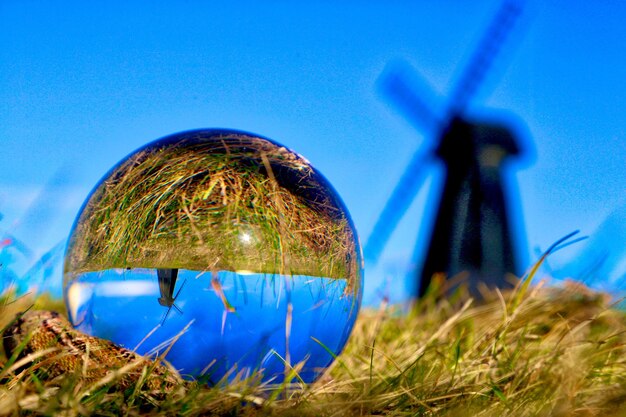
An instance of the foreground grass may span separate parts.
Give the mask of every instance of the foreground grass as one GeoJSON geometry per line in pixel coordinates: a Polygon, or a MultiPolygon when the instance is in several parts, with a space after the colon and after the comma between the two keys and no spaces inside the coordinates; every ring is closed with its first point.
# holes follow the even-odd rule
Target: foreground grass
{"type": "MultiPolygon", "coordinates": [[[[460,297],[437,301],[435,297],[428,297],[405,315],[393,307],[383,305],[377,310],[366,310],[361,313],[347,347],[328,373],[312,386],[271,387],[249,380],[209,388],[200,383],[190,383],[184,391],[161,396],[145,392],[140,388],[123,391],[116,389],[115,379],[98,387],[86,386],[78,374],[46,381],[44,367],[35,365],[22,372],[9,372],[11,359],[1,356],[0,415],[213,415],[252,415],[333,416],[351,415],[514,416],[591,416],[626,415],[626,315],[610,307],[607,297],[572,284],[560,289],[543,288],[539,285],[524,292],[489,294],[481,304],[460,297]]],[[[34,301],[24,298],[10,304],[5,300],[0,303],[2,326],[6,324],[15,313],[28,307],[34,301]]],[[[35,308],[53,308],[50,300],[38,299],[35,308]]]]}

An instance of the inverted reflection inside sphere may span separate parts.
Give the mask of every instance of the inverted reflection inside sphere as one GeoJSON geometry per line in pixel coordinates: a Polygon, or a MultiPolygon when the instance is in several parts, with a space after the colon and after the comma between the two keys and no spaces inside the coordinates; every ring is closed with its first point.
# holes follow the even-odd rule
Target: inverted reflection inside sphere
{"type": "Polygon", "coordinates": [[[357,315],[362,289],[361,257],[355,232],[345,207],[328,182],[304,158],[272,141],[242,132],[219,130],[200,130],[176,134],[154,142],[125,158],[103,178],[88,198],[74,226],[64,265],[64,293],[71,321],[81,331],[110,340],[143,354],[163,352],[172,345],[166,357],[182,374],[191,377],[205,376],[209,382],[262,372],[264,381],[282,382],[286,371],[297,363],[305,363],[299,374],[306,383],[316,379],[344,347],[357,315]]]}

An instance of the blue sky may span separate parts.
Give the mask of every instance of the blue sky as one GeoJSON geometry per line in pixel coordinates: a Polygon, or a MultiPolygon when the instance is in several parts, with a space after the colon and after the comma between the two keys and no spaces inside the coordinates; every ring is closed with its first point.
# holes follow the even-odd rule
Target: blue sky
{"type": "MultiPolygon", "coordinates": [[[[377,80],[388,62],[401,58],[420,71],[433,90],[432,106],[438,111],[445,110],[447,95],[499,2],[446,0],[438,2],[415,1],[343,2],[222,2],[178,1],[95,2],[9,1],[0,3],[0,196],[1,228],[10,230],[40,253],[67,235],[81,203],[105,172],[126,155],[149,141],[178,131],[203,127],[228,127],[254,132],[281,142],[305,156],[331,181],[349,208],[363,242],[366,238],[413,152],[434,140],[428,133],[416,130],[376,91],[377,80]],[[45,199],[35,200],[35,210],[28,209],[36,195],[48,183],[45,199]]],[[[529,1],[521,27],[491,78],[472,104],[471,112],[482,115],[504,110],[523,122],[522,135],[531,141],[535,157],[515,167],[514,178],[520,186],[525,239],[521,244],[526,262],[534,259],[534,247],[543,248],[575,228],[591,235],[605,217],[626,203],[626,105],[626,30],[626,3],[618,1],[589,2],[529,1]]],[[[416,240],[428,223],[429,185],[438,180],[431,174],[390,242],[378,266],[366,268],[366,293],[373,296],[388,278],[395,298],[401,298],[404,273],[416,240]]],[[[564,262],[577,253],[578,247],[566,249],[553,262],[564,262]]],[[[623,236],[611,244],[623,247],[623,236]]]]}

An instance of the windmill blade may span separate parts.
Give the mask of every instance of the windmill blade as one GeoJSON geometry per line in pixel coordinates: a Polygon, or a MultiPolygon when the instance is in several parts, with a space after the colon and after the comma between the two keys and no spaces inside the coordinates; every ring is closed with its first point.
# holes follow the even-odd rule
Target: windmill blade
{"type": "Polygon", "coordinates": [[[410,121],[413,126],[419,130],[424,129],[428,130],[440,125],[441,119],[437,114],[436,114],[428,103],[434,101],[429,98],[434,97],[427,84],[422,78],[418,76],[418,71],[414,69],[407,63],[403,61],[397,61],[388,66],[381,76],[378,82],[379,89],[385,97],[389,98],[393,105],[410,121]]]}
{"type": "Polygon", "coordinates": [[[462,113],[481,85],[499,53],[522,11],[523,7],[521,0],[505,0],[500,7],[480,41],[464,71],[451,96],[451,117],[462,113]]]}
{"type": "Polygon", "coordinates": [[[184,287],[186,283],[186,278],[183,282],[183,283],[180,287],[175,296],[174,299],[175,300],[177,299],[180,293],[184,287]]]}
{"type": "Polygon", "coordinates": [[[182,310],[174,303],[172,305],[179,313],[179,314],[183,315],[184,314],[182,310]]]}
{"type": "Polygon", "coordinates": [[[172,306],[169,306],[161,322],[161,325],[165,325],[164,324],[166,320],[169,315],[173,305],[172,303],[172,306]]]}
{"type": "Polygon", "coordinates": [[[377,261],[392,232],[396,227],[398,223],[409,207],[422,184],[425,174],[425,166],[428,162],[430,153],[423,153],[418,151],[413,156],[403,175],[396,186],[390,198],[387,202],[370,235],[364,249],[364,255],[366,259],[373,261],[377,261]]]}

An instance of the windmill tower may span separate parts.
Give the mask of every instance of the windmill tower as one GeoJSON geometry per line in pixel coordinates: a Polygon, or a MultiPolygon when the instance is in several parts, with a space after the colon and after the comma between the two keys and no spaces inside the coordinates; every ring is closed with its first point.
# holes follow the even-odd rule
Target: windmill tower
{"type": "MultiPolygon", "coordinates": [[[[518,1],[506,0],[501,6],[484,35],[452,94],[446,115],[439,118],[413,90],[411,78],[415,79],[414,72],[404,66],[397,65],[386,73],[382,86],[384,91],[403,112],[417,125],[434,126],[437,132],[436,146],[425,152],[416,152],[388,201],[369,238],[365,248],[366,259],[377,260],[390,235],[420,188],[423,168],[430,158],[443,164],[445,171],[443,191],[437,203],[435,220],[421,269],[416,268],[411,273],[416,281],[417,296],[423,296],[434,274],[443,274],[447,279],[461,274],[467,281],[471,295],[480,296],[480,283],[501,288],[508,286],[507,274],[519,275],[519,267],[514,248],[515,239],[511,233],[507,193],[502,180],[502,168],[508,159],[523,153],[511,127],[499,123],[469,120],[465,112],[521,12],[521,5],[518,1]]],[[[416,249],[415,259],[423,257],[416,249]]]]}

